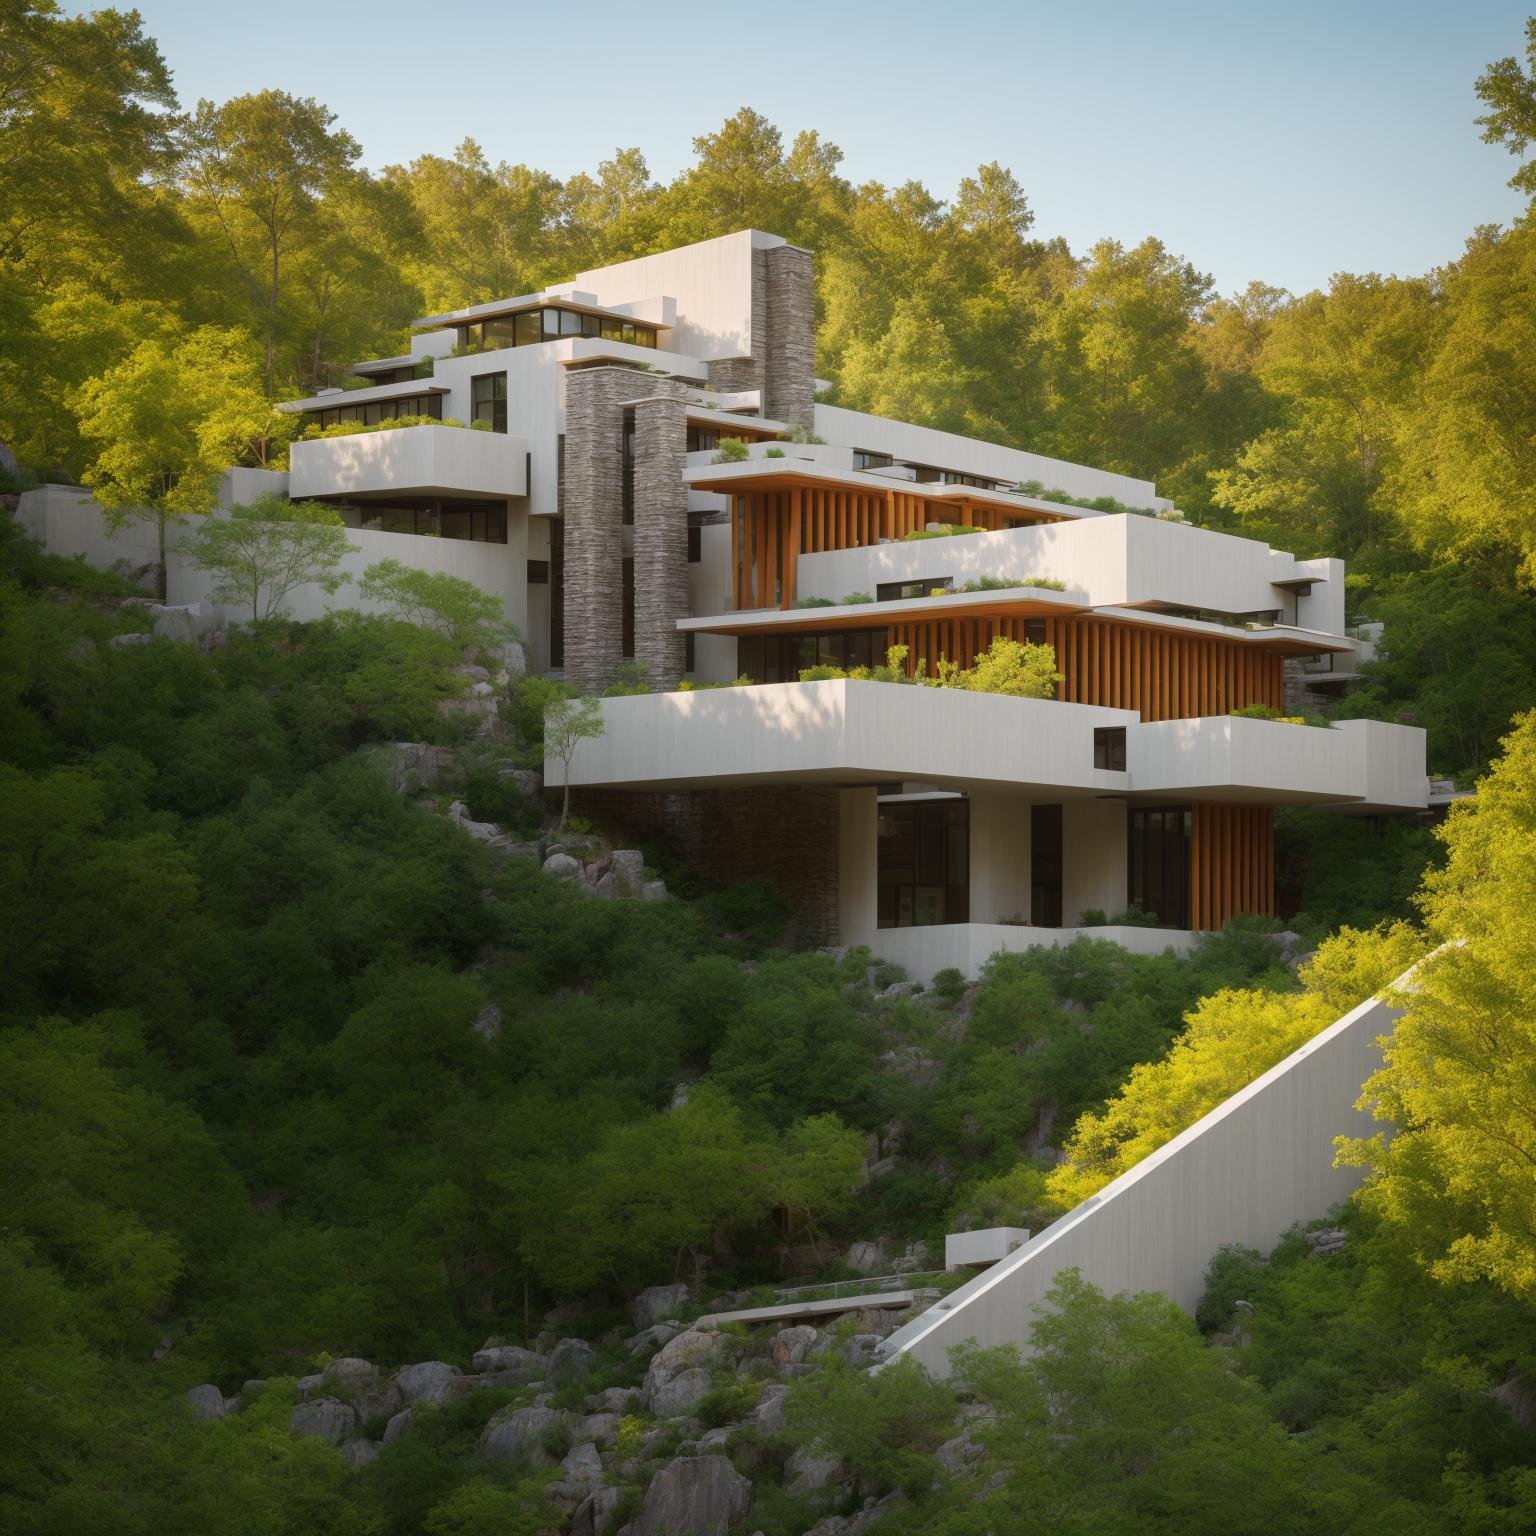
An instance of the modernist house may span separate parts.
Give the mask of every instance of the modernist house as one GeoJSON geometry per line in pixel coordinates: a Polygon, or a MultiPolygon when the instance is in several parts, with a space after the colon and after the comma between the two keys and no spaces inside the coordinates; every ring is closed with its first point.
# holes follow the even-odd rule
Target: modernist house
{"type": "Polygon", "coordinates": [[[1278,712],[1305,687],[1351,675],[1360,643],[1345,630],[1343,565],[1188,526],[1148,482],[818,402],[811,254],[767,233],[747,231],[579,275],[567,285],[421,319],[408,354],[355,365],[356,386],[289,404],[317,425],[375,429],[295,442],[285,489],[342,506],[363,564],[384,554],[466,576],[498,594],[525,635],[529,664],[599,693],[639,662],[653,692],[604,700],[605,737],[582,746],[571,769],[576,798],[601,825],[665,832],[710,874],[766,879],[791,899],[808,934],[866,944],[924,978],[948,964],[972,973],[993,950],[1069,940],[1083,926],[1142,949],[1182,943],[1240,913],[1274,911],[1273,809],[1295,803],[1371,814],[1423,809],[1427,792],[1422,732],[1367,720],[1322,729],[1232,714],[1256,703],[1278,712]],[[1062,680],[1053,701],[854,680],[798,681],[802,668],[876,664],[900,644],[909,670],[968,665],[999,635],[1051,645],[1062,680]],[[1158,928],[1106,923],[1132,906],[1156,917],[1158,928]],[[405,424],[423,416],[467,425],[405,424]]]}

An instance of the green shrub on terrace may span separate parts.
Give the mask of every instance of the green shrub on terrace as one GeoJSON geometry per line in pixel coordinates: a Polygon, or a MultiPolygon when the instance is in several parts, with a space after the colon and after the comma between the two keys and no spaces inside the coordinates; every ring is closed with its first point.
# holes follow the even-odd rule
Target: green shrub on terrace
{"type": "Polygon", "coordinates": [[[324,427],[312,425],[306,427],[299,435],[299,441],[305,441],[334,438],[386,430],[423,426],[433,426],[462,428],[466,425],[460,420],[446,417],[440,418],[422,415],[406,415],[370,424],[359,422],[340,422],[324,427]]]}
{"type": "Polygon", "coordinates": [[[1156,508],[1129,505],[1109,496],[1086,498],[1075,496],[1057,487],[1048,487],[1039,480],[1020,481],[1016,490],[1022,495],[1063,505],[1076,506],[1109,514],[1127,514],[1159,518],[1165,515],[1156,508]]]}
{"type": "Polygon", "coordinates": [[[928,677],[926,659],[919,658],[910,677],[905,669],[910,650],[904,645],[893,645],[887,649],[885,665],[872,668],[858,667],[847,670],[831,666],[818,666],[800,670],[800,682],[846,679],[878,681],[1044,699],[1053,698],[1061,677],[1056,671],[1054,647],[1017,642],[998,635],[986,652],[979,654],[970,670],[942,658],[937,663],[934,676],[928,677]]]}
{"type": "Polygon", "coordinates": [[[1266,704],[1255,703],[1228,711],[1233,717],[1263,720],[1272,722],[1307,726],[1324,729],[1331,729],[1331,723],[1315,712],[1308,711],[1295,715],[1283,715],[1266,704]]]}
{"type": "Polygon", "coordinates": [[[863,592],[855,592],[842,596],[841,605],[855,605],[868,604],[874,601],[871,594],[863,592]]]}
{"type": "Polygon", "coordinates": [[[782,448],[774,447],[770,447],[765,452],[765,458],[783,459],[786,456],[782,448]]]}
{"type": "Polygon", "coordinates": [[[962,525],[942,524],[937,527],[913,530],[904,535],[903,541],[916,541],[981,533],[988,530],[972,525],[962,525]]]}
{"type": "Polygon", "coordinates": [[[1011,577],[982,576],[950,589],[950,591],[963,593],[1004,590],[1026,587],[1058,591],[1066,591],[1066,584],[1058,579],[1035,576],[1011,577]]]}
{"type": "Polygon", "coordinates": [[[783,441],[799,444],[824,445],[827,440],[801,425],[795,424],[784,434],[783,441]]]}
{"type": "Polygon", "coordinates": [[[744,439],[733,437],[720,438],[715,454],[710,461],[713,465],[743,462],[749,458],[749,447],[744,439]]]}
{"type": "Polygon", "coordinates": [[[806,609],[836,606],[834,600],[827,598],[813,596],[799,599],[793,606],[798,609],[806,609]]]}

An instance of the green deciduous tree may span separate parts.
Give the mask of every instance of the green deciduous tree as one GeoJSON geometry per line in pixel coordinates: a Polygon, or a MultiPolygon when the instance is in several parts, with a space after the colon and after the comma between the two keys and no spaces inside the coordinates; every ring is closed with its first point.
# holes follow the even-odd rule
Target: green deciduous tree
{"type": "Polygon", "coordinates": [[[1366,1083],[1362,1096],[1397,1132],[1348,1145],[1347,1158],[1376,1170],[1361,1197],[1366,1206],[1390,1220],[1433,1272],[1452,1280],[1482,1278],[1527,1301],[1536,1298],[1536,1109],[1536,1037],[1531,1026],[1536,1014],[1536,935],[1528,918],[1536,897],[1536,716],[1527,714],[1507,738],[1504,755],[1478,787],[1477,799],[1455,808],[1442,831],[1449,857],[1445,867],[1427,877],[1423,902],[1432,937],[1444,946],[1419,968],[1386,1054],[1386,1066],[1366,1083]]]}
{"type": "Polygon", "coordinates": [[[347,580],[339,569],[351,548],[340,514],[332,507],[313,501],[291,502],[274,492],[232,509],[229,518],[207,518],[190,540],[190,559],[195,566],[217,578],[210,595],[215,602],[248,607],[253,625],[282,615],[288,595],[301,586],[315,585],[330,596],[347,580]]]}
{"type": "Polygon", "coordinates": [[[164,593],[167,524],[181,517],[208,513],[215,503],[218,476],[241,460],[264,460],[271,445],[287,429],[284,418],[266,402],[245,334],[203,326],[172,347],[155,340],[142,342],[119,364],[81,386],[75,400],[81,433],[95,448],[83,477],[114,526],[147,519],[157,528],[162,597],[164,593]]]}
{"type": "Polygon", "coordinates": [[[583,741],[599,739],[604,734],[605,724],[601,703],[592,697],[567,696],[551,699],[546,708],[543,727],[544,757],[557,759],[562,765],[564,782],[561,814],[556,835],[563,833],[569,815],[571,766],[583,741]]]}
{"type": "Polygon", "coordinates": [[[365,599],[383,604],[396,618],[439,632],[458,650],[490,646],[518,637],[516,627],[506,621],[502,599],[465,579],[445,573],[427,571],[390,558],[368,566],[359,585],[359,593],[365,599]]]}
{"type": "MultiPolygon", "coordinates": [[[[1476,83],[1478,97],[1489,110],[1476,120],[1483,129],[1483,142],[1493,144],[1503,144],[1511,154],[1523,160],[1531,143],[1536,141],[1536,16],[1526,22],[1526,69],[1513,55],[1492,63],[1476,83]]],[[[1536,197],[1536,164],[1522,164],[1510,180],[1510,185],[1536,197]]]]}
{"type": "Polygon", "coordinates": [[[202,99],[182,131],[179,172],[189,209],[215,232],[245,291],[264,344],[264,380],[268,394],[277,392],[279,342],[292,339],[291,307],[284,283],[289,260],[324,244],[335,226],[328,195],[341,192],[362,149],[351,135],[334,127],[335,115],[315,100],[268,89],[218,105],[202,99]]]}

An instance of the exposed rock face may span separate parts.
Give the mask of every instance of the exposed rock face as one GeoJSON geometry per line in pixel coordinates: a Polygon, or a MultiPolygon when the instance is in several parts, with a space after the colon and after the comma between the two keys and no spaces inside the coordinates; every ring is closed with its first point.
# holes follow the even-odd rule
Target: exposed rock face
{"type": "Polygon", "coordinates": [[[153,632],[155,637],[191,641],[195,640],[202,618],[200,604],[171,606],[153,602],[147,609],[153,620],[153,632]]]}
{"type": "Polygon", "coordinates": [[[710,1390],[712,1383],[710,1373],[702,1368],[689,1368],[653,1386],[649,1398],[651,1411],[660,1418],[678,1417],[689,1413],[710,1390]]]}
{"type": "Polygon", "coordinates": [[[800,1448],[790,1455],[784,1466],[785,1491],[794,1497],[802,1498],[825,1491],[843,1479],[843,1466],[839,1457],[820,1455],[807,1448],[800,1448]]]}
{"type": "Polygon", "coordinates": [[[652,1481],[632,1530],[634,1536],[725,1536],[741,1527],[751,1503],[751,1482],[736,1471],[728,1459],[720,1454],[676,1459],[661,1470],[652,1481]]]}
{"type": "Polygon", "coordinates": [[[355,1357],[344,1357],[330,1362],[323,1374],[326,1384],[349,1394],[371,1392],[378,1384],[378,1368],[369,1361],[355,1357]]]}
{"type": "Polygon", "coordinates": [[[716,1333],[697,1329],[690,1329],[667,1342],[652,1359],[645,1380],[644,1389],[647,1401],[654,1404],[657,1392],[686,1371],[711,1366],[717,1357],[721,1340],[716,1333]]]}
{"type": "Polygon", "coordinates": [[[745,1423],[766,1436],[778,1435],[785,1428],[788,1387],[777,1383],[768,1383],[764,1388],[758,1402],[746,1417],[745,1423]]]}
{"type": "Polygon", "coordinates": [[[643,887],[644,856],[639,850],[616,850],[611,854],[610,871],[614,878],[618,895],[629,897],[639,896],[643,887]]]}
{"type": "Polygon", "coordinates": [[[394,742],[377,749],[377,756],[385,763],[397,794],[412,795],[432,791],[455,767],[455,755],[452,749],[414,742],[394,742]]]}
{"type": "Polygon", "coordinates": [[[382,1439],[383,1444],[392,1444],[411,1429],[414,1415],[411,1408],[407,1407],[391,1417],[386,1426],[382,1439]]]}
{"type": "Polygon", "coordinates": [[[511,766],[504,766],[497,769],[497,776],[500,780],[512,782],[525,798],[535,801],[539,800],[543,792],[543,777],[537,770],[520,768],[511,766]]]}
{"type": "Polygon", "coordinates": [[[656,1351],[685,1330],[679,1323],[657,1323],[628,1338],[625,1342],[626,1351],[632,1356],[656,1351]]]}
{"type": "Polygon", "coordinates": [[[781,1330],[775,1337],[772,1344],[772,1355],[775,1365],[780,1367],[801,1364],[818,1337],[816,1328],[806,1324],[800,1324],[781,1330]]]}
{"type": "Polygon", "coordinates": [[[578,1507],[573,1516],[569,1536],[605,1536],[609,1529],[612,1515],[623,1497],[622,1489],[602,1487],[597,1489],[578,1507]]]}
{"type": "Polygon", "coordinates": [[[871,1275],[879,1274],[885,1269],[889,1262],[883,1249],[878,1243],[864,1242],[854,1242],[847,1251],[844,1261],[847,1267],[861,1274],[871,1275]]]}
{"type": "Polygon", "coordinates": [[[498,1346],[488,1344],[472,1356],[471,1369],[477,1375],[495,1374],[498,1379],[495,1385],[520,1385],[544,1378],[549,1370],[547,1357],[518,1346],[498,1346]]]}
{"type": "Polygon", "coordinates": [[[569,1338],[561,1341],[550,1355],[548,1363],[548,1379],[552,1387],[568,1386],[584,1380],[589,1373],[594,1352],[591,1345],[580,1339],[569,1338]]]}
{"type": "Polygon", "coordinates": [[[379,1455],[379,1446],[375,1442],[364,1439],[348,1441],[342,1448],[343,1462],[352,1470],[360,1470],[376,1461],[379,1455]]]}
{"type": "Polygon", "coordinates": [[[578,860],[563,852],[556,852],[549,855],[545,860],[542,867],[544,874],[567,881],[580,881],[583,871],[582,866],[578,860]]]}
{"type": "Polygon", "coordinates": [[[421,1403],[436,1404],[445,1402],[458,1395],[461,1389],[462,1373],[458,1368],[441,1361],[428,1361],[405,1366],[397,1373],[396,1384],[407,1404],[421,1403]]]}
{"type": "Polygon", "coordinates": [[[685,1284],[677,1283],[672,1285],[654,1286],[641,1291],[632,1304],[636,1331],[641,1332],[672,1316],[688,1302],[688,1289],[685,1284]]]}
{"type": "Polygon", "coordinates": [[[483,1039],[490,1041],[498,1037],[501,1031],[502,1019],[501,1011],[495,1003],[488,1003],[477,1016],[471,1026],[475,1033],[483,1039]]]}
{"type": "Polygon", "coordinates": [[[192,1406],[199,1420],[206,1421],[222,1418],[226,1412],[226,1403],[223,1394],[216,1385],[206,1383],[187,1390],[185,1397],[192,1406]]]}
{"type": "Polygon", "coordinates": [[[542,1447],[542,1436],[561,1422],[563,1416],[557,1411],[547,1407],[536,1405],[509,1410],[492,1418],[482,1435],[477,1452],[483,1458],[494,1461],[511,1461],[526,1458],[538,1464],[547,1465],[551,1459],[542,1447]]]}
{"type": "Polygon", "coordinates": [[[334,1445],[340,1445],[352,1435],[356,1428],[356,1413],[350,1405],[328,1398],[321,1398],[297,1404],[290,1415],[290,1429],[296,1436],[321,1438],[334,1445]]]}
{"type": "Polygon", "coordinates": [[[481,822],[471,819],[463,802],[455,800],[450,806],[448,814],[451,821],[477,841],[490,842],[502,837],[501,827],[495,822],[481,822]]]}

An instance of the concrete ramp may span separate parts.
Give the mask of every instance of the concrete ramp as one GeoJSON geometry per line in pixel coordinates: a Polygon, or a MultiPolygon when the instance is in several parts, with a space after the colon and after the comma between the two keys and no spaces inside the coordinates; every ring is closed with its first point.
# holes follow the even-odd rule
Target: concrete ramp
{"type": "Polygon", "coordinates": [[[1380,1126],[1354,1107],[1364,1081],[1382,1064],[1377,1039],[1390,1033],[1401,1011],[1373,997],[1334,1023],[1273,1068],[964,1287],[948,1295],[886,1340],[882,1360],[908,1353],[936,1374],[948,1371],[948,1350],[968,1340],[988,1347],[1012,1342],[1026,1350],[1034,1312],[1061,1271],[1074,1268],[1105,1293],[1161,1291],[1192,1312],[1202,1292],[1209,1260],[1219,1246],[1237,1242],[1267,1253],[1292,1224],[1322,1218],[1362,1183],[1365,1170],[1334,1167],[1334,1139],[1341,1135],[1373,1135],[1380,1126]]]}

